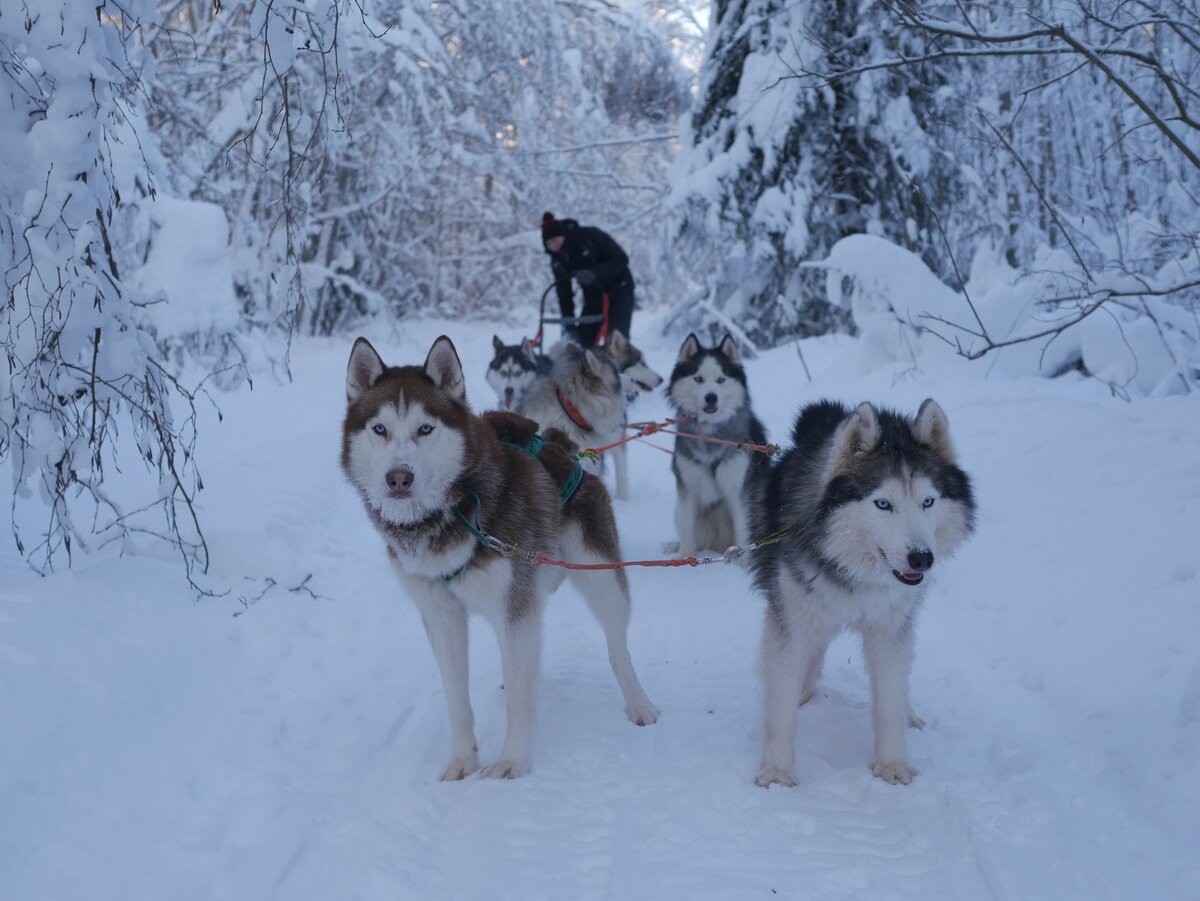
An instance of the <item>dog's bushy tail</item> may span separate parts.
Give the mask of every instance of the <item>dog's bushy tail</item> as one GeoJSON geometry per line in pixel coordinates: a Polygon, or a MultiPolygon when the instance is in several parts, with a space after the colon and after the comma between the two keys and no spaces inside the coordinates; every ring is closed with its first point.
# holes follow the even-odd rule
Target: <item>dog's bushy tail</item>
{"type": "Polygon", "coordinates": [[[544,442],[539,459],[556,483],[561,485],[571,477],[577,465],[574,455],[578,450],[578,445],[569,438],[566,433],[557,428],[551,427],[543,431],[544,442]]]}
{"type": "Polygon", "coordinates": [[[491,411],[483,414],[481,418],[499,440],[519,445],[525,445],[537,431],[538,427],[536,422],[513,412],[501,411],[491,411]]]}
{"type": "Polygon", "coordinates": [[[579,446],[562,430],[556,427],[550,427],[543,433],[543,437],[547,445],[554,445],[561,449],[568,455],[574,454],[579,450],[579,446]]]}

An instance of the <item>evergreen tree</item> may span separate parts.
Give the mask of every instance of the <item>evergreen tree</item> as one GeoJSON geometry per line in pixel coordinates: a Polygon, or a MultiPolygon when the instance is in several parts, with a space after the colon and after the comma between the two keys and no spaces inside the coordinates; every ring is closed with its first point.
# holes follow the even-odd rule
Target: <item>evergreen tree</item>
{"type": "Polygon", "coordinates": [[[956,187],[955,168],[939,154],[931,139],[946,67],[929,65],[909,70],[870,71],[830,81],[820,73],[849,68],[885,53],[908,52],[881,6],[849,0],[719,0],[714,5],[710,50],[701,70],[699,95],[687,126],[672,203],[680,251],[692,262],[690,268],[703,282],[679,312],[687,326],[736,327],[757,344],[770,345],[791,335],[809,335],[850,328],[844,311],[826,302],[823,274],[802,264],[820,260],[836,240],[853,233],[877,233],[921,254],[939,271],[941,240],[932,212],[956,187]]]}

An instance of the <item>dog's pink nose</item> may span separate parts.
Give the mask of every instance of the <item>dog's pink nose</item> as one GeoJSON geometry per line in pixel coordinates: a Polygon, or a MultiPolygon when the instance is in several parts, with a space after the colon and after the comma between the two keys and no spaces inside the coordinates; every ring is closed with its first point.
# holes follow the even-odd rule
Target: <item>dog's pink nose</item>
{"type": "Polygon", "coordinates": [[[387,472],[385,479],[388,487],[392,492],[399,493],[407,492],[412,487],[414,480],[414,472],[407,466],[401,466],[387,472]]]}

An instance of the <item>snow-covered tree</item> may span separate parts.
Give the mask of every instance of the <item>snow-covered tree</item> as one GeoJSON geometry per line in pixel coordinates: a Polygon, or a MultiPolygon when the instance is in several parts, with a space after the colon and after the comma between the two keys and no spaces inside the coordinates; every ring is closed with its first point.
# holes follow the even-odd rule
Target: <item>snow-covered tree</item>
{"type": "MultiPolygon", "coordinates": [[[[939,306],[935,316],[901,316],[905,329],[929,330],[972,359],[1000,350],[1002,367],[1052,374],[1075,369],[1097,376],[1122,395],[1186,391],[1200,382],[1198,235],[1200,231],[1200,118],[1197,114],[1200,13],[1192,6],[1046,0],[1019,7],[947,7],[889,3],[892,27],[908,34],[909,51],[881,53],[855,63],[834,62],[824,73],[805,73],[810,83],[828,86],[883,72],[909,72],[931,63],[957,65],[958,78],[944,89],[944,106],[958,111],[939,134],[939,144],[956,159],[973,191],[964,194],[948,192],[936,206],[948,238],[936,271],[963,295],[957,312],[939,306]],[[970,284],[976,271],[1008,284],[1007,298],[971,299],[970,284]]],[[[839,265],[861,270],[842,248],[839,265]]]]}
{"type": "Polygon", "coordinates": [[[156,19],[150,0],[82,6],[69,0],[52,0],[34,5],[14,0],[0,0],[0,132],[6,163],[0,170],[0,246],[7,300],[0,312],[0,333],[7,364],[6,378],[0,378],[0,458],[12,459],[14,540],[33,565],[43,571],[70,559],[72,553],[153,533],[176,545],[190,573],[208,564],[193,502],[200,483],[193,454],[194,418],[186,415],[194,398],[166,363],[159,339],[189,331],[210,334],[237,326],[236,310],[221,309],[221,267],[225,252],[224,220],[219,210],[171,202],[159,192],[164,164],[144,119],[142,82],[153,61],[140,36],[156,19]],[[164,311],[164,287],[189,280],[211,289],[203,311],[164,311]]]}
{"type": "Polygon", "coordinates": [[[847,319],[824,298],[824,276],[803,267],[820,259],[840,237],[863,232],[885,236],[937,263],[941,240],[932,210],[957,188],[956,167],[941,154],[931,134],[939,125],[939,100],[948,76],[944,68],[930,64],[919,71],[860,72],[854,77],[814,84],[804,74],[846,68],[884,52],[906,52],[903,36],[878,4],[851,0],[717,0],[698,96],[689,119],[671,201],[679,232],[675,250],[685,255],[702,279],[679,313],[689,329],[705,324],[738,329],[754,343],[769,345],[795,334],[812,334],[848,327],[847,319]]]}

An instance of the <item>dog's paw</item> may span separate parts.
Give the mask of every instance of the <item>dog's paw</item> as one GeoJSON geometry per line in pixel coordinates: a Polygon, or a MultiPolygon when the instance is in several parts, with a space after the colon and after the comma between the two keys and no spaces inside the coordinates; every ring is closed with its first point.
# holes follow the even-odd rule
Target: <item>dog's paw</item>
{"type": "Polygon", "coordinates": [[[451,759],[439,777],[439,781],[461,781],[478,769],[478,762],[475,754],[457,756],[451,759]]]}
{"type": "Polygon", "coordinates": [[[759,772],[754,781],[757,786],[767,789],[774,784],[789,788],[798,785],[796,778],[790,771],[780,767],[765,767],[759,772]]]}
{"type": "Polygon", "coordinates": [[[918,773],[916,769],[902,762],[889,761],[871,763],[871,771],[877,777],[890,784],[909,784],[918,773]]]}
{"type": "Polygon", "coordinates": [[[908,726],[919,730],[925,728],[926,722],[921,718],[910,708],[908,712],[908,726]]]}
{"type": "Polygon", "coordinates": [[[656,707],[647,700],[644,705],[635,705],[627,706],[626,711],[628,717],[636,726],[647,726],[656,723],[660,714],[656,707]]]}
{"type": "Polygon", "coordinates": [[[665,542],[662,546],[662,551],[667,554],[677,554],[680,550],[680,544],[677,540],[673,542],[665,542]]]}
{"type": "Polygon", "coordinates": [[[527,774],[530,768],[528,761],[516,761],[503,758],[482,769],[479,774],[480,778],[491,779],[514,779],[519,778],[527,774]]]}

